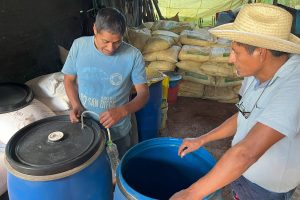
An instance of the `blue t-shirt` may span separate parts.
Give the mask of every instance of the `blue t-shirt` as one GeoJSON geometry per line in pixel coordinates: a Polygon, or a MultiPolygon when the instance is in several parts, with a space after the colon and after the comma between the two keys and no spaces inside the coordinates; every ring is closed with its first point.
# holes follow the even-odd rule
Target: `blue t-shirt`
{"type": "MultiPolygon", "coordinates": [[[[142,54],[134,47],[124,42],[120,46],[114,54],[110,56],[104,54],[97,50],[94,44],[94,36],[80,37],[74,41],[62,70],[63,74],[73,75],[77,75],[78,91],[80,100],[85,109],[99,114],[111,108],[123,105],[129,102],[129,98],[131,91],[133,85],[146,83],[147,82],[142,54]]],[[[114,140],[118,139],[129,133],[131,127],[130,116],[127,116],[111,128],[112,138],[114,140]]]]}

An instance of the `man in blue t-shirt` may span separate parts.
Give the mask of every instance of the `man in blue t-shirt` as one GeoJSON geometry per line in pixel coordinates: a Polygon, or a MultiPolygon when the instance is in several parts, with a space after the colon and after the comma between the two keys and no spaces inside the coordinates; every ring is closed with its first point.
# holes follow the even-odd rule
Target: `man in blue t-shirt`
{"type": "Polygon", "coordinates": [[[70,112],[70,119],[73,123],[78,122],[81,114],[84,110],[92,111],[99,115],[98,119],[105,128],[109,128],[112,135],[112,139],[118,146],[120,157],[130,148],[130,133],[131,127],[130,114],[135,112],[144,106],[149,97],[149,93],[142,54],[137,49],[122,41],[126,28],[125,16],[117,10],[113,8],[105,8],[98,11],[93,29],[95,36],[87,36],[76,39],[73,43],[62,71],[65,75],[64,82],[67,95],[71,103],[72,109],[70,112]],[[130,100],[131,89],[133,85],[137,93],[136,97],[130,100]]]}

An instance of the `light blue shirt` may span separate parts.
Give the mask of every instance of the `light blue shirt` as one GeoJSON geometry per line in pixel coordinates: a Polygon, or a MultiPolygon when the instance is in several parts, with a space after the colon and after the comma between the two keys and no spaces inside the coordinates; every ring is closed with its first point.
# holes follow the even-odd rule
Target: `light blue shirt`
{"type": "MultiPolygon", "coordinates": [[[[129,102],[130,93],[133,85],[145,83],[147,82],[142,54],[134,47],[124,42],[121,45],[113,55],[109,56],[105,55],[95,48],[93,36],[79,38],[74,41],[62,70],[63,74],[77,75],[78,91],[80,100],[85,109],[100,114],[108,109],[123,105],[129,102]]],[[[111,128],[112,138],[114,140],[119,139],[129,133],[131,127],[130,116],[127,116],[111,128]]]]}
{"type": "Polygon", "coordinates": [[[300,184],[300,55],[292,55],[289,59],[276,73],[271,80],[261,84],[253,77],[249,77],[246,83],[244,92],[243,92],[241,101],[246,111],[252,111],[247,120],[239,111],[238,118],[238,122],[237,131],[231,144],[234,145],[246,137],[251,128],[258,122],[272,128],[286,136],[281,140],[275,144],[263,154],[261,158],[248,169],[243,175],[251,181],[268,190],[275,192],[286,192],[294,188],[300,184]]]}

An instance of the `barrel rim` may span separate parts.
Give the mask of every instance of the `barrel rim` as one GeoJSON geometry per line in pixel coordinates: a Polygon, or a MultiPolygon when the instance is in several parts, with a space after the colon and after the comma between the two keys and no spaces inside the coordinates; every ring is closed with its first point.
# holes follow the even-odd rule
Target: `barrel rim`
{"type": "MultiPolygon", "coordinates": [[[[126,152],[121,160],[116,173],[117,181],[117,185],[122,193],[127,199],[132,200],[136,200],[142,198],[146,200],[153,200],[153,198],[151,198],[147,197],[135,190],[129,185],[127,183],[124,178],[122,174],[122,168],[125,162],[123,161],[128,158],[127,157],[131,156],[131,157],[137,154],[141,151],[145,150],[146,147],[150,145],[151,146],[163,143],[164,144],[170,144],[173,146],[177,146],[179,147],[183,139],[179,138],[165,137],[159,137],[161,138],[157,138],[149,139],[139,143],[138,144],[131,148],[126,152]],[[137,149],[140,148],[138,152],[132,153],[133,149],[137,149]],[[134,155],[129,155],[132,154],[134,155]]],[[[216,162],[216,160],[204,147],[200,147],[202,148],[190,153],[193,154],[198,153],[205,154],[205,157],[206,161],[214,166],[216,162]]],[[[215,192],[205,197],[205,200],[212,198],[218,191],[215,192]]]]}
{"type": "Polygon", "coordinates": [[[15,111],[21,109],[25,107],[31,103],[34,97],[34,94],[32,90],[28,85],[14,82],[3,82],[5,83],[0,83],[0,86],[11,86],[18,87],[23,90],[26,94],[18,103],[14,104],[9,104],[4,106],[0,106],[0,114],[3,114],[15,111]]]}
{"type": "Polygon", "coordinates": [[[77,167],[64,172],[50,175],[44,176],[37,176],[21,173],[17,171],[9,164],[6,155],[4,158],[4,162],[8,171],[8,173],[10,173],[15,176],[24,180],[33,181],[48,181],[57,180],[63,178],[68,177],[79,172],[80,171],[85,169],[86,168],[96,160],[102,154],[105,147],[105,145],[104,143],[100,145],[97,151],[91,158],[81,165],[77,167]]]}
{"type": "Polygon", "coordinates": [[[6,165],[8,169],[12,174],[16,174],[18,176],[49,176],[53,175],[54,177],[59,174],[69,171],[73,169],[81,168],[80,166],[87,162],[92,158],[94,158],[95,153],[97,153],[100,149],[100,153],[104,150],[105,146],[106,137],[103,130],[100,127],[99,123],[92,119],[91,118],[87,119],[93,126],[94,131],[96,131],[95,135],[98,135],[93,142],[88,151],[85,152],[77,158],[73,160],[68,163],[64,163],[55,165],[47,166],[41,166],[39,169],[39,166],[29,166],[24,163],[21,163],[17,161],[14,155],[16,144],[21,137],[25,134],[27,130],[29,130],[37,125],[44,123],[50,122],[54,120],[60,120],[69,121],[69,115],[62,115],[60,116],[55,116],[42,119],[34,122],[24,127],[15,133],[12,137],[7,144],[5,149],[6,165]]]}

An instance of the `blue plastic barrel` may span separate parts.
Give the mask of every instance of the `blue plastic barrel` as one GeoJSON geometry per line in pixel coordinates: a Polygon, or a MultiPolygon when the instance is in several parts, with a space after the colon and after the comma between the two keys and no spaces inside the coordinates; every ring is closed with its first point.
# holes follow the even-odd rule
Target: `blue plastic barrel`
{"type": "Polygon", "coordinates": [[[145,106],[134,114],[136,114],[137,125],[139,137],[139,142],[149,139],[158,137],[159,130],[161,123],[161,114],[162,92],[162,81],[160,81],[150,85],[149,89],[150,95],[149,99],[145,106]]]}
{"type": "Polygon", "coordinates": [[[69,199],[76,200],[111,200],[112,198],[111,174],[110,170],[110,166],[106,157],[104,151],[103,154],[89,166],[83,170],[79,172],[72,175],[54,180],[46,181],[39,181],[27,180],[18,177],[11,173],[8,173],[7,179],[8,183],[8,191],[10,200],[65,200],[69,199]]]}
{"type": "Polygon", "coordinates": [[[10,200],[109,200],[113,199],[112,175],[109,160],[105,148],[105,132],[100,128],[98,123],[91,119],[84,119],[84,125],[78,123],[72,124],[69,120],[69,116],[56,116],[37,121],[23,128],[19,131],[11,138],[6,147],[6,164],[8,171],[8,192],[10,200]]]}
{"type": "MultiPolygon", "coordinates": [[[[117,170],[117,183],[114,194],[114,200],[125,200],[129,199],[148,200],[158,199],[161,200],[169,199],[173,194],[187,187],[209,172],[216,162],[212,155],[203,148],[189,154],[182,158],[178,156],[177,152],[182,140],[174,138],[156,138],[139,143],[131,148],[123,157],[117,170]]],[[[216,199],[217,196],[220,196],[220,190],[206,197],[205,200],[212,199],[216,199]]]]}

